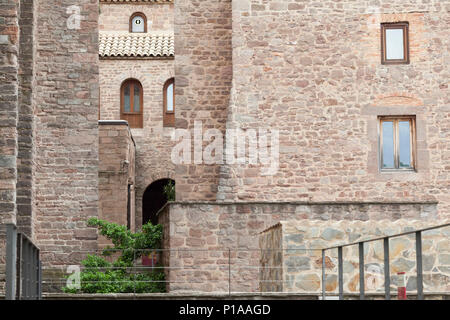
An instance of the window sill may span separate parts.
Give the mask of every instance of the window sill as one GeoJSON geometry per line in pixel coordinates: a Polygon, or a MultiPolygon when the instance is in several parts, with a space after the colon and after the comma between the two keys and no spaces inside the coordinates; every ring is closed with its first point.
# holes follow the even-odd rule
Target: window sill
{"type": "Polygon", "coordinates": [[[417,173],[417,170],[414,168],[410,168],[406,169],[379,169],[380,173],[417,173]]]}

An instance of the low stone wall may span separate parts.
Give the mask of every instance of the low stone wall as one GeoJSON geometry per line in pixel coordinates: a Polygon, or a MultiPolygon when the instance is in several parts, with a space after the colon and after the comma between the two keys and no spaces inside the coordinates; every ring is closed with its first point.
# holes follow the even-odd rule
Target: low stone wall
{"type": "MultiPolygon", "coordinates": [[[[260,202],[248,203],[173,202],[160,212],[159,220],[164,226],[164,249],[170,249],[164,259],[165,265],[169,271],[168,282],[168,292],[260,292],[260,271],[261,251],[259,245],[260,233],[280,221],[289,220],[301,222],[316,221],[331,225],[339,221],[350,223],[354,221],[385,221],[386,229],[393,222],[400,219],[422,221],[435,225],[440,223],[436,208],[436,203],[320,203],[291,202],[281,203],[260,202]]],[[[332,243],[324,240],[323,247],[332,243]]]]}
{"type": "MultiPolygon", "coordinates": [[[[267,287],[263,281],[260,286],[263,291],[277,290],[281,292],[320,292],[322,284],[322,263],[321,248],[381,237],[424,228],[436,225],[436,222],[400,219],[396,221],[344,221],[334,222],[312,221],[283,221],[268,229],[260,235],[260,248],[273,256],[269,259],[274,261],[274,266],[283,265],[280,271],[283,280],[269,272],[271,268],[262,268],[266,261],[261,259],[261,279],[270,279],[279,285],[267,287]],[[267,249],[279,248],[279,250],[267,250],[267,249]],[[270,236],[277,233],[277,237],[270,236]]],[[[422,232],[423,258],[423,270],[424,292],[448,292],[450,288],[450,227],[422,232]]],[[[397,272],[406,272],[406,284],[407,292],[416,292],[416,264],[415,235],[411,234],[390,239],[390,257],[391,289],[394,294],[400,282],[397,272]]],[[[384,261],[383,240],[366,243],[364,249],[365,273],[365,290],[372,293],[384,292],[384,261]]],[[[359,291],[359,268],[358,245],[343,248],[344,292],[355,293],[359,291]]],[[[325,264],[326,268],[326,292],[331,293],[337,293],[338,287],[338,272],[337,249],[326,250],[325,264]]]]}

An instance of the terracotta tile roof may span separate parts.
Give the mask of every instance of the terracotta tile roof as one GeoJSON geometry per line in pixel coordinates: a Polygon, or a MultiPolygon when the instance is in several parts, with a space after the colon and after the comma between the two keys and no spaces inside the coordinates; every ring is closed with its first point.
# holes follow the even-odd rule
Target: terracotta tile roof
{"type": "Polygon", "coordinates": [[[173,33],[165,32],[140,33],[116,32],[100,32],[99,37],[99,53],[100,57],[174,57],[174,37],[173,33]]]}
{"type": "Polygon", "coordinates": [[[148,3],[172,3],[175,1],[173,0],[99,0],[100,3],[141,3],[139,2],[148,3]]]}

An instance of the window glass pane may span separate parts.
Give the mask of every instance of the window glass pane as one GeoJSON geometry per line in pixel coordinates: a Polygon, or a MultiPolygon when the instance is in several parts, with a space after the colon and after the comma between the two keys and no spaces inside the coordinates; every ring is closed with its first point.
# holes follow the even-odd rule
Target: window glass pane
{"type": "Polygon", "coordinates": [[[395,168],[394,155],[394,129],[392,121],[387,121],[382,123],[382,140],[383,144],[382,149],[382,168],[395,168]]]}
{"type": "Polygon", "coordinates": [[[130,112],[130,88],[129,84],[127,84],[124,89],[124,112],[130,112]]]}
{"type": "Polygon", "coordinates": [[[387,60],[396,59],[404,59],[404,50],[403,29],[386,29],[386,58],[387,60]]]}
{"type": "Polygon", "coordinates": [[[132,19],[132,32],[144,32],[145,26],[144,20],[143,17],[139,16],[137,16],[132,19]]]}
{"type": "Polygon", "coordinates": [[[399,121],[399,167],[403,168],[407,168],[411,167],[411,157],[410,159],[411,151],[411,147],[410,126],[410,122],[408,121],[399,121]]]}
{"type": "Polygon", "coordinates": [[[169,84],[166,91],[167,99],[167,112],[173,112],[174,110],[173,92],[173,83],[169,84]]]}
{"type": "Polygon", "coordinates": [[[136,83],[134,86],[134,107],[133,111],[137,113],[141,112],[140,111],[140,88],[136,83]]]}

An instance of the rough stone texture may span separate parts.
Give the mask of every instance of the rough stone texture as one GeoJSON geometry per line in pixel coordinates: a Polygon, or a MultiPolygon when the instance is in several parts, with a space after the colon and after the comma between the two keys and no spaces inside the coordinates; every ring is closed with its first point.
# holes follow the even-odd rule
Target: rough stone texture
{"type": "MultiPolygon", "coordinates": [[[[341,227],[356,221],[365,222],[369,225],[378,220],[384,220],[383,229],[379,232],[390,232],[390,224],[397,220],[420,220],[424,223],[435,224],[437,213],[436,204],[393,204],[375,203],[369,204],[303,203],[216,203],[175,202],[168,205],[159,213],[159,223],[164,225],[163,249],[170,249],[163,258],[170,283],[168,288],[169,292],[228,292],[228,283],[229,247],[231,251],[231,291],[236,292],[255,292],[259,290],[260,249],[258,244],[260,232],[283,220],[300,221],[306,225],[310,221],[320,221],[325,229],[332,229],[347,232],[341,227]],[[342,221],[338,228],[334,226],[337,221],[342,221]],[[426,212],[429,219],[422,219],[426,212]]],[[[311,228],[310,232],[315,232],[317,237],[312,243],[317,247],[326,247],[333,242],[323,239],[319,229],[311,228]]],[[[363,230],[348,233],[348,239],[356,240],[364,236],[363,230]]],[[[303,267],[315,265],[316,259],[300,259],[303,267]]],[[[286,238],[302,242],[302,237],[292,233],[286,238]]],[[[326,264],[336,266],[335,259],[326,264]]],[[[298,249],[305,248],[300,242],[298,249]]],[[[324,235],[329,238],[329,230],[324,235]]],[[[266,259],[278,260],[270,257],[266,259]]]]}
{"type": "Polygon", "coordinates": [[[138,12],[144,13],[147,19],[147,32],[156,31],[173,31],[174,21],[174,3],[152,3],[148,4],[144,3],[143,4],[133,3],[114,3],[112,4],[100,3],[99,30],[112,31],[129,31],[129,22],[131,14],[138,12]]]}
{"type": "Polygon", "coordinates": [[[45,267],[60,266],[79,263],[80,251],[97,249],[97,240],[94,236],[86,238],[85,233],[92,233],[92,229],[86,226],[86,219],[98,216],[98,114],[99,107],[98,86],[98,2],[89,0],[79,0],[73,1],[57,0],[55,1],[39,1],[36,27],[39,31],[35,40],[36,51],[34,100],[35,104],[35,142],[36,146],[35,159],[36,164],[34,185],[35,191],[34,203],[35,207],[35,239],[41,251],[41,257],[45,267]],[[67,28],[67,21],[70,15],[65,12],[70,5],[79,6],[81,18],[80,30],[67,28]]]}
{"type": "MultiPolygon", "coordinates": [[[[123,59],[100,59],[100,120],[120,120],[120,91],[121,85],[126,79],[133,78],[141,82],[144,94],[143,99],[144,125],[142,129],[132,128],[131,132],[136,143],[136,183],[135,187],[136,203],[136,219],[135,224],[138,229],[142,226],[142,197],[147,187],[156,180],[167,178],[174,179],[175,167],[171,160],[171,150],[175,143],[171,140],[175,128],[163,127],[163,86],[167,80],[174,77],[174,60],[169,58],[163,59],[147,59],[143,60],[123,59]]],[[[155,4],[141,5],[129,4],[125,5],[101,4],[100,31],[125,31],[129,28],[121,25],[126,22],[128,27],[128,21],[131,14],[139,11],[145,13],[148,19],[153,16],[155,21],[161,21],[153,25],[160,30],[173,30],[173,4],[155,4]],[[118,21],[118,26],[107,21],[118,21]]]]}
{"type": "Polygon", "coordinates": [[[0,4],[0,116],[0,293],[4,288],[5,260],[6,241],[5,236],[6,230],[4,223],[16,223],[16,208],[17,154],[18,144],[17,127],[19,99],[19,90],[18,81],[19,63],[18,59],[19,49],[19,27],[20,5],[19,0],[3,1],[0,4]]]}
{"type": "Polygon", "coordinates": [[[203,120],[208,127],[224,128],[225,124],[218,126],[214,120],[221,123],[226,112],[227,127],[280,129],[280,169],[276,175],[264,177],[258,174],[260,167],[251,165],[222,165],[218,182],[216,166],[184,166],[177,175],[177,200],[212,199],[238,201],[260,200],[348,201],[438,200],[440,210],[444,216],[449,209],[447,140],[448,126],[448,40],[448,5],[439,1],[397,0],[367,1],[278,1],[246,0],[233,2],[232,16],[228,1],[208,1],[182,0],[177,2],[175,18],[177,91],[179,127],[187,127],[194,119],[203,120]],[[377,129],[377,115],[416,115],[418,164],[417,172],[399,173],[382,173],[378,172],[377,129]],[[411,61],[409,65],[380,65],[380,22],[406,21],[410,22],[411,61]],[[229,72],[229,31],[232,24],[232,88],[227,86],[231,76],[229,72]],[[220,112],[215,112],[213,120],[202,118],[211,114],[220,101],[220,112]],[[209,98],[214,90],[221,95],[209,98]],[[215,49],[219,41],[222,45],[219,52],[215,49]]]}
{"type": "Polygon", "coordinates": [[[19,91],[18,84],[19,58],[18,60],[19,48],[19,17],[20,13],[19,0],[0,3],[0,9],[2,13],[0,23],[0,36],[1,34],[0,49],[1,53],[0,57],[0,84],[0,154],[0,224],[8,222],[15,223],[16,219],[16,211],[15,196],[17,173],[17,168],[16,161],[18,145],[17,130],[18,108],[19,91]]]}
{"type": "Polygon", "coordinates": [[[282,235],[282,229],[277,227],[277,225],[265,231],[259,238],[259,247],[262,249],[260,253],[261,254],[260,261],[260,273],[259,277],[260,281],[260,292],[283,292],[283,260],[282,262],[283,257],[282,246],[283,242],[282,235]]]}
{"type": "Polygon", "coordinates": [[[445,140],[438,132],[448,132],[447,110],[448,94],[445,78],[449,71],[446,61],[448,57],[448,33],[443,32],[449,21],[448,8],[435,1],[424,4],[414,1],[380,1],[376,8],[368,1],[322,1],[303,1],[300,5],[290,1],[272,2],[255,1],[233,1],[233,87],[229,113],[230,125],[248,128],[267,127],[280,130],[280,171],[274,176],[251,179],[251,166],[232,166],[233,178],[225,180],[223,198],[231,201],[240,199],[338,201],[361,200],[419,200],[438,199],[446,209],[448,191],[447,170],[449,163],[445,153],[445,140]],[[377,115],[412,114],[417,116],[418,146],[418,167],[416,173],[379,174],[377,159],[377,115]],[[411,61],[410,65],[386,66],[380,64],[380,22],[410,21],[411,61]],[[248,101],[256,96],[256,108],[252,109],[248,101]],[[421,13],[413,13],[420,7],[421,13]]]}
{"type": "MultiPolygon", "coordinates": [[[[126,122],[116,123],[101,121],[99,123],[99,218],[111,222],[123,225],[130,224],[130,230],[135,231],[135,193],[134,189],[135,185],[135,144],[129,128],[126,122]],[[128,210],[128,201],[130,201],[130,221],[128,222],[127,212],[128,210]],[[128,200],[128,187],[130,184],[130,197],[128,200]]],[[[111,242],[107,240],[103,237],[99,237],[99,246],[111,245],[111,242]]]]}
{"type": "Polygon", "coordinates": [[[35,15],[35,3],[31,0],[21,0],[20,5],[20,18],[19,22],[20,26],[19,69],[19,97],[18,120],[18,140],[17,177],[16,191],[17,221],[18,231],[23,233],[32,238],[34,233],[33,204],[34,191],[33,184],[33,174],[35,165],[34,158],[34,120],[33,87],[34,83],[33,78],[35,47],[33,41],[36,31],[34,27],[36,22],[35,15]]]}
{"type": "MultiPolygon", "coordinates": [[[[281,287],[266,288],[276,289],[280,292],[287,292],[320,293],[322,286],[322,261],[321,248],[381,237],[433,226],[433,222],[410,219],[401,219],[393,222],[384,220],[376,221],[342,221],[338,222],[310,221],[283,221],[265,231],[260,235],[260,250],[266,250],[272,248],[279,248],[275,251],[271,251],[273,255],[272,259],[283,261],[281,272],[283,279],[275,278],[267,273],[263,274],[263,279],[277,280],[281,287]],[[270,242],[261,242],[275,231],[281,239],[274,239],[270,242]],[[338,231],[334,233],[334,237],[330,237],[330,229],[338,231]],[[354,233],[360,236],[354,237],[354,233]],[[281,253],[282,257],[277,256],[281,253]],[[297,235],[302,237],[293,237],[297,235]]],[[[424,292],[448,292],[450,285],[449,260],[444,259],[450,251],[448,247],[443,250],[444,244],[448,246],[449,240],[446,235],[450,227],[426,231],[422,234],[423,250],[424,292]]],[[[400,283],[398,272],[406,272],[406,286],[409,294],[416,290],[416,263],[415,238],[414,234],[390,239],[390,253],[391,291],[395,292],[400,283]]],[[[365,272],[365,290],[369,293],[384,292],[384,261],[383,240],[366,243],[364,250],[365,272]]],[[[344,292],[349,293],[359,292],[359,268],[358,245],[343,248],[344,292]]],[[[338,287],[337,267],[338,269],[337,249],[326,250],[326,293],[337,293],[338,287]]],[[[261,267],[264,271],[265,261],[261,261],[261,267]]],[[[259,288],[266,289],[262,281],[259,288]]]]}
{"type": "MultiPolygon", "coordinates": [[[[216,129],[224,132],[232,78],[231,17],[231,0],[177,0],[175,7],[175,41],[176,105],[176,128],[194,129],[194,121],[203,121],[203,128],[216,129]]],[[[215,200],[220,176],[220,165],[193,164],[177,164],[176,173],[176,192],[177,200],[191,200],[202,199],[215,200]]],[[[210,143],[203,141],[203,146],[210,143]]]]}

